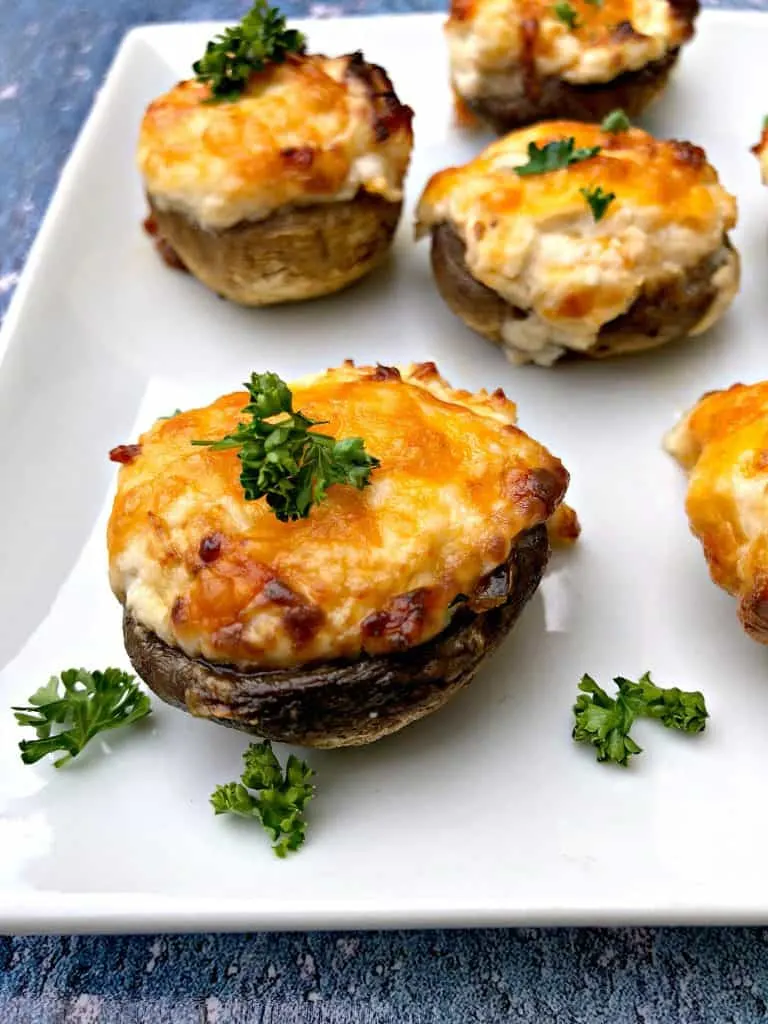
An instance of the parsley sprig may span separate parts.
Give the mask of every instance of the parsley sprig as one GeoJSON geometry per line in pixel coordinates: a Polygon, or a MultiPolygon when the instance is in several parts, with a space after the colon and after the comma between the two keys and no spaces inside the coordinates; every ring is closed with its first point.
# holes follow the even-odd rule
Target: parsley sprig
{"type": "Polygon", "coordinates": [[[251,399],[242,411],[251,417],[250,422],[240,422],[233,433],[214,441],[192,440],[192,445],[209,447],[213,450],[239,449],[238,454],[242,467],[240,481],[247,500],[257,500],[264,496],[280,521],[290,521],[308,517],[312,506],[324,500],[331,484],[350,485],[360,490],[370,483],[370,472],[381,463],[366,452],[362,438],[337,439],[308,429],[322,423],[293,410],[293,396],[285,382],[274,373],[253,374],[250,383],[245,384],[251,399]],[[283,418],[270,422],[276,415],[283,418]]]}
{"type": "Polygon", "coordinates": [[[283,772],[269,742],[249,745],[243,756],[245,765],[240,781],[218,786],[210,798],[215,814],[229,813],[258,820],[271,838],[275,854],[282,858],[289,852],[298,850],[305,840],[307,827],[304,811],[307,802],[314,796],[315,788],[311,781],[315,773],[306,764],[290,754],[283,772]]]}
{"type": "Polygon", "coordinates": [[[577,12],[567,0],[561,0],[553,5],[553,10],[557,18],[567,26],[571,30],[578,28],[580,23],[577,12]]]}
{"type": "Polygon", "coordinates": [[[528,163],[514,168],[515,172],[520,176],[537,175],[565,168],[573,164],[587,160],[599,154],[600,146],[580,148],[576,149],[574,136],[564,139],[552,141],[539,148],[535,142],[528,143],[528,163]]]}
{"type": "Polygon", "coordinates": [[[614,192],[605,193],[599,184],[596,188],[580,188],[580,192],[590,207],[595,221],[600,221],[605,214],[608,207],[616,197],[614,192]]]}
{"type": "Polygon", "coordinates": [[[263,70],[269,63],[282,63],[289,53],[302,53],[305,47],[305,38],[302,33],[286,27],[286,20],[277,7],[270,7],[265,0],[257,0],[238,25],[226,29],[207,44],[205,54],[192,65],[197,79],[210,84],[212,100],[232,100],[245,90],[252,73],[263,70]]]}
{"type": "Polygon", "coordinates": [[[80,754],[84,748],[98,733],[133,724],[151,712],[150,698],[139,689],[134,676],[115,668],[90,672],[82,668],[63,671],[60,679],[55,676],[29,697],[29,706],[12,708],[19,725],[34,728],[37,736],[36,740],[22,740],[19,745],[24,764],[32,764],[49,754],[64,751],[64,755],[53,763],[58,769],[80,754]]]}
{"type": "Polygon", "coordinates": [[[618,134],[629,130],[631,126],[631,122],[625,112],[621,109],[615,109],[608,114],[603,120],[601,124],[601,130],[606,133],[613,134],[618,134]]]}
{"type": "Polygon", "coordinates": [[[575,741],[588,743],[595,747],[598,761],[610,761],[626,767],[630,757],[643,751],[629,734],[637,717],[647,717],[659,720],[664,726],[688,733],[697,733],[704,730],[708,713],[703,695],[699,691],[685,692],[676,687],[668,688],[657,687],[652,681],[649,673],[645,673],[637,682],[621,677],[613,679],[619,691],[615,698],[611,697],[588,675],[584,675],[579,685],[580,693],[573,708],[575,720],[572,736],[575,741]]]}

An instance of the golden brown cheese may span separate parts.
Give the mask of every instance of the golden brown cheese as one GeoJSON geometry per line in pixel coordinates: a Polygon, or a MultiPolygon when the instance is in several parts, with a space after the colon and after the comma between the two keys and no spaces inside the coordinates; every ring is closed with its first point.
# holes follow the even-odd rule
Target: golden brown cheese
{"type": "MultiPolygon", "coordinates": [[[[531,311],[527,320],[511,319],[509,343],[514,359],[550,363],[568,348],[584,351],[593,345],[602,326],[627,311],[646,285],[676,279],[722,246],[725,234],[736,223],[736,200],[721,185],[703,150],[686,142],[657,140],[638,128],[617,134],[605,133],[598,126],[568,122],[545,122],[513,133],[493,143],[467,165],[438,172],[429,181],[417,210],[417,233],[423,234],[438,224],[450,222],[466,245],[466,263],[473,276],[519,309],[531,311]],[[544,174],[520,176],[513,169],[528,162],[528,147],[573,137],[576,148],[600,146],[599,155],[544,174]],[[582,191],[598,188],[616,194],[601,220],[596,221],[582,191]]],[[[698,330],[705,329],[733,296],[738,286],[738,262],[734,256],[713,279],[722,296],[698,330]]]]}
{"type": "Polygon", "coordinates": [[[111,584],[116,595],[142,624],[190,655],[245,666],[282,666],[398,650],[424,642],[445,629],[457,594],[471,596],[486,575],[506,560],[517,534],[549,519],[562,499],[569,476],[559,461],[515,426],[515,407],[501,392],[472,394],[450,388],[429,362],[402,369],[344,366],[293,384],[294,407],[327,424],[320,429],[335,436],[363,436],[368,452],[382,460],[364,491],[336,485],[306,520],[279,522],[264,500],[246,502],[239,481],[240,466],[236,453],[191,446],[190,440],[221,437],[235,428],[248,397],[242,392],[224,396],[205,408],[185,412],[155,424],[135,446],[122,446],[114,457],[123,463],[108,531],[111,584]]]}
{"type": "Polygon", "coordinates": [[[753,147],[753,151],[758,158],[760,164],[763,182],[768,185],[768,118],[766,118],[762,135],[760,140],[757,145],[753,147]]]}
{"type": "Polygon", "coordinates": [[[572,84],[603,83],[665,57],[691,37],[698,4],[671,0],[570,0],[577,19],[574,29],[558,17],[552,0],[453,0],[446,30],[453,83],[461,95],[469,97],[496,92],[509,94],[527,76],[557,76],[572,84]]]}
{"type": "Polygon", "coordinates": [[[400,201],[412,145],[411,110],[399,103],[384,72],[357,54],[334,58],[317,55],[291,55],[284,62],[254,74],[244,94],[233,101],[211,103],[209,85],[193,80],[182,82],[149,105],[141,127],[137,161],[147,189],[158,207],[177,209],[205,227],[223,229],[242,221],[263,219],[283,205],[351,200],[360,188],[393,202],[400,201]]]}
{"type": "Polygon", "coordinates": [[[768,381],[747,386],[738,384],[726,390],[707,393],[667,436],[665,446],[690,473],[686,507],[692,531],[701,541],[713,581],[739,599],[739,616],[748,634],[760,642],[768,644],[768,381]]]}

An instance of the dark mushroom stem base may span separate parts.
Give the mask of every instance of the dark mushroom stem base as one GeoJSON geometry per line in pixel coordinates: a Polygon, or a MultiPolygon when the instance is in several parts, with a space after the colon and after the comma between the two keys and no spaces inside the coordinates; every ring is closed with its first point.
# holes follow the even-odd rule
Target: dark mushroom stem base
{"type": "MultiPolygon", "coordinates": [[[[716,273],[725,264],[735,261],[738,274],[738,255],[725,235],[718,249],[688,270],[685,276],[646,287],[626,312],[601,327],[593,347],[584,351],[568,351],[564,357],[600,359],[650,349],[687,337],[707,315],[720,294],[714,279],[716,273]]],[[[465,244],[451,224],[443,222],[432,229],[431,262],[436,283],[442,297],[450,309],[471,329],[504,348],[503,328],[506,321],[527,319],[531,311],[511,305],[500,295],[473,277],[467,265],[465,244]]]]}
{"type": "Polygon", "coordinates": [[[508,560],[504,577],[509,581],[505,603],[479,614],[459,604],[448,628],[433,640],[401,653],[364,658],[351,662],[328,662],[294,669],[247,672],[192,658],[168,644],[136,621],[127,610],[124,617],[124,638],[127,651],[137,673],[160,698],[175,706],[212,721],[276,741],[315,747],[335,747],[370,743],[437,709],[472,680],[483,659],[502,641],[537,588],[549,558],[549,545],[544,524],[521,534],[508,560]]]}
{"type": "Polygon", "coordinates": [[[524,78],[525,88],[515,95],[491,92],[475,97],[462,97],[463,101],[474,114],[487,123],[500,135],[540,121],[549,120],[572,120],[586,122],[599,122],[613,110],[622,109],[631,120],[640,115],[666,86],[670,73],[678,58],[679,50],[674,51],[636,71],[625,72],[609,82],[581,85],[571,84],[558,77],[524,78]]]}

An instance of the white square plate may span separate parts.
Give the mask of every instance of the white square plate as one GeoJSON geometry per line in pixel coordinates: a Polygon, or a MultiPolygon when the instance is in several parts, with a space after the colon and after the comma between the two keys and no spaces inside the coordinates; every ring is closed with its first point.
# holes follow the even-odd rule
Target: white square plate
{"type": "Polygon", "coordinates": [[[127,930],[554,923],[766,921],[768,917],[766,780],[768,776],[766,651],[742,635],[732,602],[712,585],[683,513],[684,478],[660,448],[660,438],[682,409],[707,389],[764,377],[768,309],[768,197],[748,148],[756,139],[767,98],[768,16],[706,12],[667,94],[647,123],[654,132],[701,142],[741,205],[741,222],[733,237],[745,260],[742,293],[720,326],[704,338],[643,356],[605,363],[516,368],[447,313],[431,282],[426,246],[411,243],[411,208],[430,172],[470,157],[481,142],[453,129],[439,16],[384,17],[305,24],[313,48],[332,53],[361,49],[388,68],[402,98],[415,108],[416,153],[408,183],[410,202],[390,265],[355,289],[324,301],[269,311],[240,310],[161,264],[139,226],[145,209],[133,159],[137,129],[145,104],[183,75],[217,25],[149,26],[128,35],[64,174],[6,321],[0,344],[0,539],[0,694],[0,927],[4,930],[127,930]],[[351,357],[364,362],[433,359],[453,383],[468,388],[503,386],[518,403],[522,426],[562,457],[572,474],[571,499],[585,530],[576,551],[559,557],[512,636],[468,691],[439,713],[370,748],[307,754],[319,778],[308,843],[299,855],[279,862],[258,827],[213,817],[207,798],[216,784],[237,777],[246,737],[193,719],[158,703],[145,728],[113,736],[62,772],[45,763],[23,768],[16,747],[21,734],[8,710],[63,667],[123,664],[119,606],[108,590],[104,534],[115,474],[106,452],[175,407],[206,403],[246,379],[252,369],[274,369],[287,379],[351,357]],[[604,766],[570,740],[571,708],[580,676],[636,675],[650,667],[659,682],[704,690],[712,716],[707,733],[694,739],[638,726],[645,752],[627,771],[604,766]]]}

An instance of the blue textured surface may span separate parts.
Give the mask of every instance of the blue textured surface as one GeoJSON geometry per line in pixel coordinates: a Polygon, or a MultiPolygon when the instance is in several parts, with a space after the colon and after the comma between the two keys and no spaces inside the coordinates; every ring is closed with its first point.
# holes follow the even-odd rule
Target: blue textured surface
{"type": "MultiPolygon", "coordinates": [[[[495,1021],[653,1024],[657,1022],[737,1024],[768,1020],[768,931],[740,929],[642,929],[605,931],[570,929],[456,932],[104,938],[0,938],[0,1024],[98,1024],[116,1022],[151,1024],[290,1024],[301,1021],[313,1024],[466,1024],[495,1021]]],[[[248,3],[211,0],[0,0],[0,239],[0,316],[4,312],[62,165],[122,34],[132,25],[154,21],[237,17],[248,3]]],[[[442,5],[423,0],[349,0],[343,5],[288,2],[283,8],[292,15],[434,9],[442,5]]],[[[767,0],[737,6],[767,7],[767,0]]]]}

